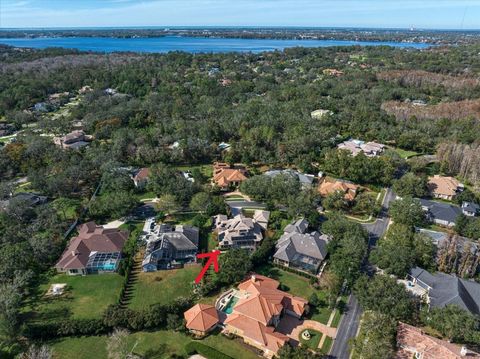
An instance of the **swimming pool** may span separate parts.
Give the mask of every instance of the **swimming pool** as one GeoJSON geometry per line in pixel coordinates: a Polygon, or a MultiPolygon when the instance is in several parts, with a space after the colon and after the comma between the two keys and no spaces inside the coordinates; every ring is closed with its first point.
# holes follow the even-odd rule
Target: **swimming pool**
{"type": "Polygon", "coordinates": [[[238,301],[240,299],[238,298],[234,296],[235,297],[232,297],[225,307],[221,310],[227,314],[231,314],[233,310],[233,308],[238,301]]]}

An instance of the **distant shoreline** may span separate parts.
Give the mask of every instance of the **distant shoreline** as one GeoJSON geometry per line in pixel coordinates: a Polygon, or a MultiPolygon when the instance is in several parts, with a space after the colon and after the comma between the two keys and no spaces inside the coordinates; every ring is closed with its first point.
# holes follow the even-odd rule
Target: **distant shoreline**
{"type": "Polygon", "coordinates": [[[0,29],[0,38],[70,38],[74,37],[109,38],[157,38],[169,36],[194,37],[228,39],[263,39],[296,40],[332,40],[382,42],[419,43],[426,43],[434,45],[443,45],[480,43],[480,30],[439,30],[395,29],[343,28],[278,27],[127,27],[121,28],[48,28],[0,29]]]}

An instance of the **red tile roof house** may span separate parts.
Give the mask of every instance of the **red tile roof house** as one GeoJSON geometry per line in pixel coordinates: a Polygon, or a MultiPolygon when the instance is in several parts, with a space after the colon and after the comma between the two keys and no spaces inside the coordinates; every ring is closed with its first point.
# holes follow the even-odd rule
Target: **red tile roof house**
{"type": "Polygon", "coordinates": [[[231,166],[225,163],[216,162],[213,166],[214,167],[213,176],[213,183],[219,187],[223,190],[227,190],[233,187],[239,186],[239,184],[247,179],[246,175],[248,171],[242,166],[231,166]]]}
{"type": "Polygon", "coordinates": [[[136,187],[138,188],[142,188],[146,186],[150,173],[150,172],[149,168],[141,168],[132,178],[136,187]]]}
{"type": "Polygon", "coordinates": [[[189,331],[193,334],[197,336],[202,337],[211,331],[216,328],[219,322],[219,316],[217,311],[214,306],[209,305],[205,304],[197,304],[191,308],[184,313],[184,317],[186,321],[186,326],[189,331]]]}
{"type": "MultiPolygon", "coordinates": [[[[308,310],[308,303],[305,299],[291,295],[278,289],[279,285],[279,281],[257,274],[253,274],[250,278],[240,284],[234,298],[238,300],[233,306],[231,312],[224,321],[224,332],[236,335],[243,338],[244,342],[262,351],[264,356],[270,358],[276,356],[280,348],[289,342],[290,338],[285,334],[277,330],[277,328],[283,319],[290,317],[299,318],[308,310]]],[[[222,302],[220,297],[216,305],[222,302]]]]}
{"type": "Polygon", "coordinates": [[[59,272],[64,272],[70,275],[84,275],[93,273],[114,272],[117,270],[119,262],[121,258],[121,253],[125,243],[129,236],[128,232],[115,229],[106,229],[101,226],[97,226],[94,222],[89,222],[78,226],[78,236],[73,237],[59,260],[55,266],[59,272]]]}
{"type": "Polygon", "coordinates": [[[397,329],[397,347],[398,349],[394,359],[451,359],[472,358],[480,358],[479,354],[469,350],[466,347],[450,343],[450,342],[432,337],[427,335],[419,328],[400,322],[397,329]]]}

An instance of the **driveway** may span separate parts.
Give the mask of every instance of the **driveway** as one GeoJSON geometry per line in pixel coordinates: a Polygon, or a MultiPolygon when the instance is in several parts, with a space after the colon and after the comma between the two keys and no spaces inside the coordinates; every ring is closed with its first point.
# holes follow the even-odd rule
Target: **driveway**
{"type": "Polygon", "coordinates": [[[241,213],[242,209],[265,209],[266,205],[262,203],[254,201],[238,200],[240,201],[226,201],[226,203],[231,209],[232,215],[234,216],[241,213]]]}
{"type": "Polygon", "coordinates": [[[281,320],[279,324],[276,329],[279,332],[286,335],[290,338],[293,345],[298,345],[299,341],[299,334],[306,329],[310,329],[315,330],[324,334],[327,336],[334,338],[337,336],[337,329],[315,321],[309,320],[301,320],[289,315],[285,315],[281,320]]]}

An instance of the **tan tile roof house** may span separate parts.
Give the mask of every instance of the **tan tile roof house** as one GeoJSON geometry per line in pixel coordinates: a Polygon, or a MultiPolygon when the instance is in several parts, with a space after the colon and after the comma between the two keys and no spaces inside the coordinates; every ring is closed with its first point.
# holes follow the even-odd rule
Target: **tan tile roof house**
{"type": "Polygon", "coordinates": [[[358,193],[359,186],[349,182],[341,180],[330,180],[326,179],[320,183],[318,190],[321,196],[325,197],[337,191],[340,191],[345,194],[344,198],[348,201],[353,201],[358,193]]]}
{"type": "Polygon", "coordinates": [[[438,175],[434,175],[433,177],[429,177],[428,181],[427,186],[432,196],[436,198],[440,198],[448,200],[452,200],[457,193],[463,189],[463,185],[459,181],[452,177],[446,177],[438,175]]]}
{"type": "Polygon", "coordinates": [[[247,172],[244,166],[231,166],[225,163],[220,163],[216,162],[214,165],[213,178],[213,182],[219,187],[224,190],[226,190],[233,186],[238,186],[239,184],[247,179],[246,174],[247,172]]]}
{"type": "Polygon", "coordinates": [[[306,310],[308,303],[305,299],[293,296],[278,289],[279,282],[273,279],[263,276],[254,273],[249,279],[241,283],[238,287],[239,300],[234,306],[232,312],[224,322],[225,330],[230,333],[234,334],[243,338],[246,343],[255,347],[263,351],[266,357],[272,357],[276,355],[279,349],[289,341],[289,337],[275,329],[279,324],[282,316],[292,316],[296,318],[300,318],[306,310]]]}
{"type": "Polygon", "coordinates": [[[128,238],[128,232],[115,229],[106,229],[101,226],[97,226],[94,222],[89,222],[78,226],[78,236],[72,238],[68,246],[55,266],[58,271],[67,273],[71,275],[83,275],[91,273],[106,272],[113,272],[117,270],[118,264],[121,258],[121,253],[125,243],[128,238]]]}
{"type": "Polygon", "coordinates": [[[337,145],[337,148],[349,151],[353,156],[355,156],[362,152],[369,157],[374,157],[380,155],[384,151],[385,145],[380,143],[378,143],[371,141],[366,143],[363,141],[354,139],[350,139],[341,143],[337,145]]]}
{"type": "Polygon", "coordinates": [[[206,334],[215,328],[219,322],[219,318],[218,313],[214,306],[209,305],[205,304],[196,304],[191,308],[184,313],[184,317],[186,321],[186,327],[193,333],[197,335],[202,336],[206,334]]]}
{"type": "Polygon", "coordinates": [[[472,351],[468,350],[463,346],[453,344],[447,341],[435,338],[427,335],[419,328],[400,322],[397,328],[397,344],[398,350],[395,356],[395,359],[410,359],[414,358],[423,359],[459,359],[467,357],[468,358],[480,358],[479,354],[472,351]]]}
{"type": "Polygon", "coordinates": [[[54,137],[53,142],[58,146],[64,148],[68,148],[77,149],[82,147],[87,146],[92,139],[92,136],[87,136],[83,130],[75,130],[62,137],[54,137]]]}

